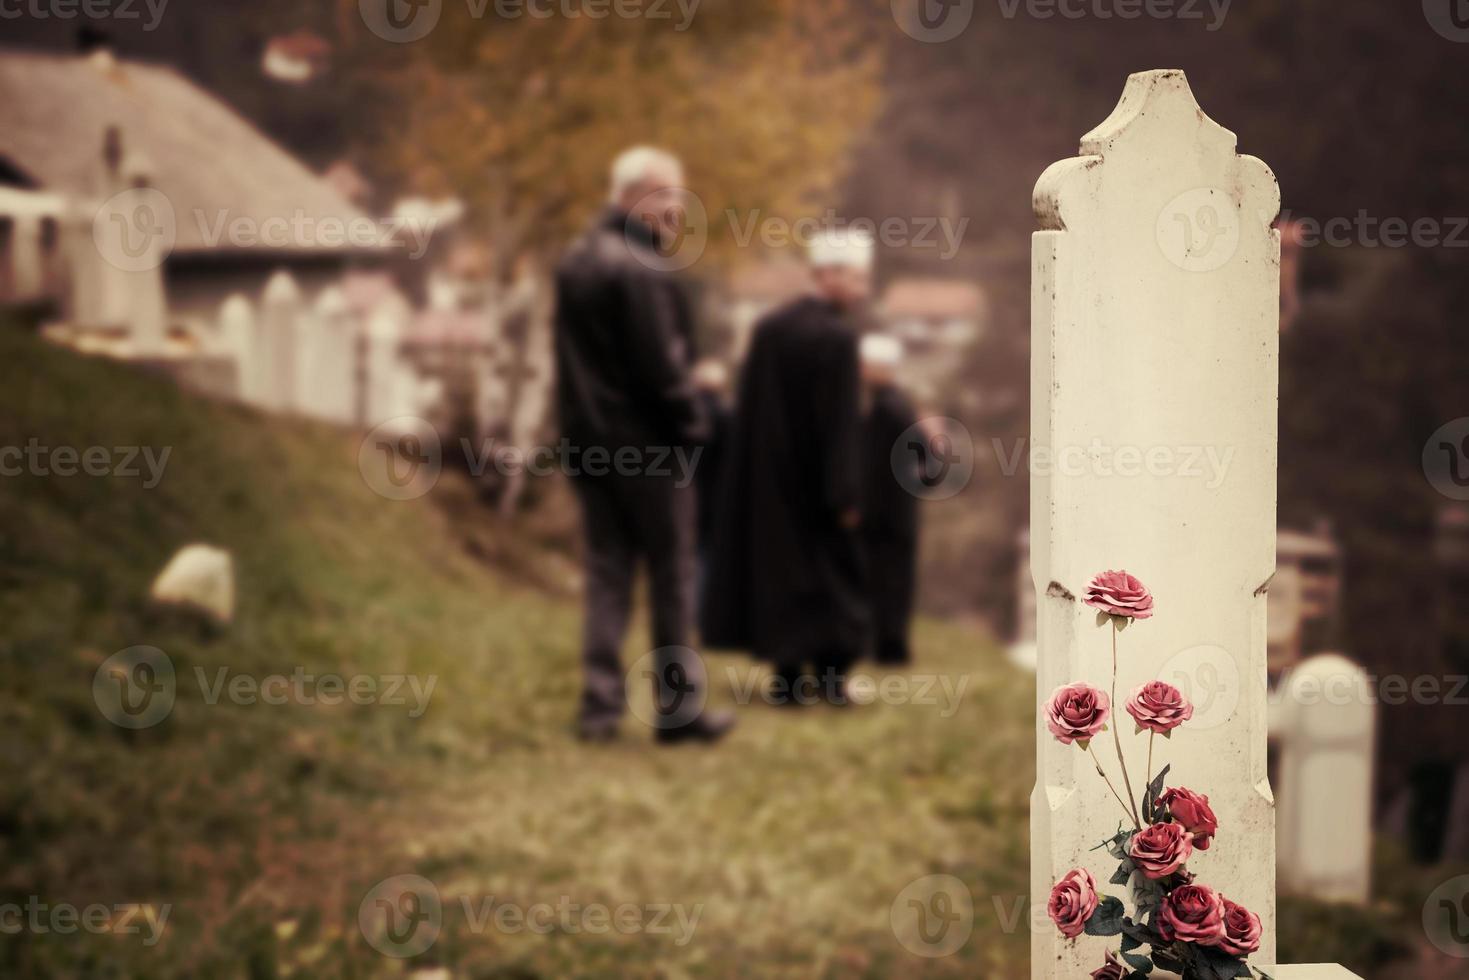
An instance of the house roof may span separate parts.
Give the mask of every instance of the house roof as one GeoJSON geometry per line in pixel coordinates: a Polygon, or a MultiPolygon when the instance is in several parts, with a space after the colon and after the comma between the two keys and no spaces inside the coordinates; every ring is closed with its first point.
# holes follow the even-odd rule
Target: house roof
{"type": "Polygon", "coordinates": [[[124,158],[147,160],[150,185],[162,192],[173,206],[177,228],[176,253],[251,248],[257,250],[327,252],[353,248],[324,233],[320,242],[307,233],[285,246],[235,243],[214,234],[222,211],[230,222],[240,217],[258,222],[271,218],[308,222],[313,229],[323,219],[358,222],[366,217],[334,188],[219,99],[195,85],[172,67],[118,59],[102,54],[80,56],[0,49],[0,157],[45,190],[88,198],[100,194],[104,138],[110,126],[120,129],[124,158]]]}

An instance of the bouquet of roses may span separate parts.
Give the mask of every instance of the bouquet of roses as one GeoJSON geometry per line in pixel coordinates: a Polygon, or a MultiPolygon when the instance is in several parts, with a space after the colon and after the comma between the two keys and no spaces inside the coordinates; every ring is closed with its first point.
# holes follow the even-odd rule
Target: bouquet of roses
{"type": "Polygon", "coordinates": [[[1061,742],[1087,752],[1131,824],[1101,845],[1119,864],[1109,883],[1131,886],[1132,915],[1117,897],[1100,895],[1093,875],[1080,867],[1069,872],[1052,889],[1047,912],[1065,937],[1120,937],[1120,949],[1106,951],[1104,964],[1090,975],[1095,980],[1145,980],[1156,968],[1180,975],[1186,980],[1226,980],[1267,975],[1252,969],[1245,960],[1259,948],[1262,926],[1258,916],[1198,881],[1186,866],[1195,852],[1208,850],[1219,827],[1207,796],[1185,788],[1165,788],[1169,765],[1153,776],[1153,748],[1157,735],[1169,739],[1173,730],[1192,718],[1194,708],[1177,688],[1156,679],[1133,693],[1125,708],[1136,724],[1136,734],[1148,733],[1148,769],[1141,798],[1135,797],[1116,725],[1111,726],[1126,799],[1109,778],[1091,742],[1107,728],[1116,694],[1118,636],[1132,623],[1153,616],[1153,597],[1140,581],[1123,571],[1107,571],[1096,576],[1089,585],[1084,602],[1098,610],[1097,625],[1111,627],[1113,666],[1111,695],[1082,683],[1063,686],[1054,693],[1045,711],[1048,730],[1061,742]]]}

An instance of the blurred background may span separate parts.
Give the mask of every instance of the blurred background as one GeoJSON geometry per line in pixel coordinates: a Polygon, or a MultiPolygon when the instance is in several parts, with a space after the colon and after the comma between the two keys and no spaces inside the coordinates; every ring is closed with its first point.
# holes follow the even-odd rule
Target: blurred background
{"type": "MultiPolygon", "coordinates": [[[[1282,836],[1282,960],[1343,962],[1367,978],[1469,976],[1469,908],[1448,941],[1425,926],[1427,907],[1469,893],[1469,772],[1461,753],[1469,695],[1469,427],[1469,128],[1465,124],[1469,21],[1457,0],[1129,3],[1124,0],[294,0],[26,0],[0,12],[0,446],[17,448],[0,480],[0,708],[8,733],[0,792],[0,900],[51,908],[0,939],[0,962],[12,976],[1019,976],[1027,971],[1027,839],[1034,661],[1027,568],[1030,191],[1037,175],[1110,112],[1130,71],[1183,67],[1201,106],[1275,170],[1282,187],[1280,571],[1270,593],[1273,679],[1325,653],[1364,671],[1377,731],[1340,764],[1367,772],[1351,816],[1372,862],[1333,879],[1282,836]],[[553,444],[550,272],[559,253],[604,203],[608,162],[631,143],[664,145],[685,159],[694,202],[678,256],[699,312],[699,352],[737,367],[754,322],[807,285],[800,246],[813,228],[866,222],[878,237],[877,292],[866,327],[903,341],[902,383],[924,412],[961,422],[974,475],[959,494],[924,503],[915,673],[965,687],[952,712],[914,703],[790,718],[759,708],[718,752],[656,755],[638,737],[606,750],[576,745],[568,727],[578,686],[578,520],[563,478],[500,464],[498,451],[553,444]],[[359,917],[375,887],[406,874],[431,882],[440,904],[389,904],[435,925],[434,942],[392,950],[359,917]],[[429,483],[383,474],[364,435],[405,416],[429,421],[429,483]],[[949,950],[906,919],[905,888],[927,895],[960,881],[965,940],[949,950]],[[156,716],[111,717],[92,679],[119,655],[129,677],[169,694],[156,716]],[[512,908],[582,906],[545,933],[477,918],[485,898],[512,908]],[[640,909],[638,929],[585,929],[587,905],[640,909]],[[373,680],[371,697],[321,697],[322,675],[373,680]],[[58,928],[55,906],[100,907],[96,927],[58,928]],[[165,565],[200,593],[172,603],[165,565]],[[280,676],[284,704],[248,689],[280,676]]],[[[727,682],[743,661],[711,655],[715,698],[738,699],[727,682]]]]}

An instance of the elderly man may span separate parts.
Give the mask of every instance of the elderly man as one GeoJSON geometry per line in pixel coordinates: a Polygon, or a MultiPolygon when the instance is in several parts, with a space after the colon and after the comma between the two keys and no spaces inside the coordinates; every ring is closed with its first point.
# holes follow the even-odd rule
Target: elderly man
{"type": "Polygon", "coordinates": [[[810,251],[814,292],[767,316],[754,330],[738,393],[737,418],[726,464],[703,616],[704,638],[709,645],[749,649],[776,668],[771,693],[779,704],[808,704],[820,699],[845,705],[845,674],[865,645],[869,616],[859,527],[862,496],[858,340],[853,318],[871,294],[872,238],[853,231],[833,231],[819,238],[810,251]]]}
{"type": "Polygon", "coordinates": [[[612,169],[610,206],[566,254],[556,270],[557,308],[555,322],[559,415],[564,439],[579,451],[571,477],[583,510],[586,570],[583,651],[584,684],[577,727],[581,738],[598,741],[613,738],[625,706],[624,674],[619,655],[628,622],[636,564],[645,561],[650,579],[657,739],[661,742],[718,739],[733,725],[732,715],[703,713],[704,678],[698,657],[687,646],[693,618],[695,491],[668,462],[670,450],[686,451],[704,437],[704,422],[689,376],[692,332],[686,297],[671,275],[662,250],[682,218],[683,174],[679,160],[660,150],[638,147],[619,156],[612,169]]]}

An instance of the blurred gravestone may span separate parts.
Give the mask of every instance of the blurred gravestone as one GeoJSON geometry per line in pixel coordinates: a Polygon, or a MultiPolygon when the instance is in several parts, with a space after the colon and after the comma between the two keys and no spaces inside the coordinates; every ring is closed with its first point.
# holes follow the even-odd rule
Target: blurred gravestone
{"type": "Polygon", "coordinates": [[[356,322],[340,289],[330,286],[320,294],[314,306],[303,348],[303,362],[297,374],[297,388],[300,407],[306,414],[331,422],[351,425],[355,414],[357,370],[357,336],[356,322]]]}
{"type": "Polygon", "coordinates": [[[364,385],[365,425],[370,428],[403,414],[404,399],[401,393],[404,387],[401,352],[411,313],[408,303],[398,292],[392,291],[380,298],[368,317],[365,341],[364,368],[364,385]]]}
{"type": "Polygon", "coordinates": [[[272,275],[266,285],[261,306],[255,364],[255,378],[263,406],[274,411],[288,411],[294,407],[296,370],[301,314],[300,291],[291,275],[282,269],[272,275]]]}
{"type": "Polygon", "coordinates": [[[1327,901],[1366,904],[1369,898],[1376,712],[1371,682],[1362,669],[1339,654],[1324,654],[1302,661],[1284,677],[1272,711],[1271,732],[1279,747],[1278,780],[1277,865],[1281,889],[1327,901]]]}
{"type": "MultiPolygon", "coordinates": [[[[1275,957],[1274,814],[1267,772],[1266,589],[1274,570],[1279,244],[1272,226],[1280,198],[1273,175],[1261,161],[1237,154],[1235,135],[1209,119],[1198,106],[1181,71],[1133,74],[1113,115],[1082,139],[1080,156],[1050,166],[1037,183],[1034,204],[1043,229],[1033,236],[1031,429],[1035,452],[1068,464],[1041,468],[1032,476],[1031,558],[1037,598],[1038,692],[1041,699],[1066,682],[1110,686],[1109,638],[1079,599],[1093,574],[1124,567],[1153,589],[1157,614],[1128,635],[1118,681],[1119,696],[1186,663],[1240,679],[1216,725],[1184,726],[1160,753],[1178,784],[1209,794],[1224,832],[1197,870],[1226,895],[1260,914],[1264,927],[1258,963],[1275,957]],[[1188,446],[1231,456],[1214,478],[1182,463],[1188,446]],[[1129,449],[1151,463],[1127,474],[1110,462],[1129,449]]],[[[1038,780],[1032,803],[1032,902],[1043,908],[1053,884],[1073,868],[1094,863],[1097,843],[1116,830],[1116,804],[1086,755],[1053,739],[1042,724],[1038,729],[1038,780]]],[[[1054,929],[1035,930],[1032,951],[1034,977],[1086,977],[1100,962],[1096,945],[1066,941],[1054,929]]],[[[1143,772],[1147,742],[1136,738],[1127,746],[1131,771],[1143,772]]]]}
{"type": "Polygon", "coordinates": [[[260,396],[255,387],[259,380],[254,365],[256,343],[258,339],[254,311],[247,297],[236,292],[225,299],[218,314],[218,336],[225,353],[233,360],[235,381],[234,398],[248,404],[258,404],[260,396]]]}

